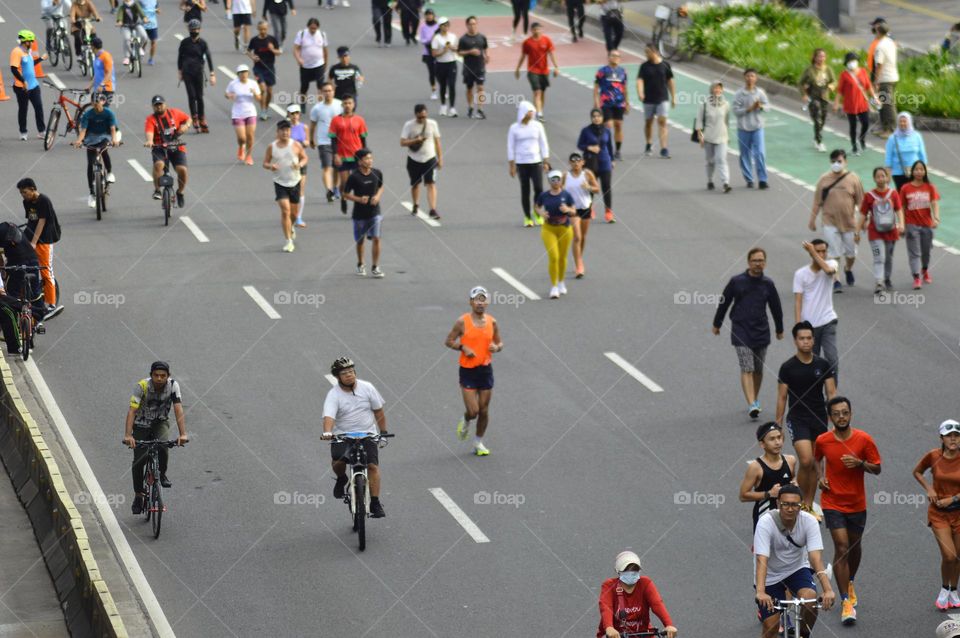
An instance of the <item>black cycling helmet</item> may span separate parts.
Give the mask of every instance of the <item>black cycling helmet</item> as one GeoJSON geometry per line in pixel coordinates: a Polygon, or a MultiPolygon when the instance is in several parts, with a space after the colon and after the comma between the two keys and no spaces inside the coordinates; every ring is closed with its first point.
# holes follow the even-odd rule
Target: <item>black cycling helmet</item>
{"type": "Polygon", "coordinates": [[[19,243],[23,236],[22,231],[14,224],[10,222],[2,222],[0,225],[0,239],[5,243],[19,243]]]}
{"type": "Polygon", "coordinates": [[[187,25],[189,31],[199,31],[202,25],[201,21],[197,19],[191,19],[187,25]]]}
{"type": "Polygon", "coordinates": [[[151,370],[150,368],[151,376],[156,370],[161,370],[166,371],[169,375],[170,371],[170,368],[168,363],[164,361],[156,361],[151,364],[151,370]]]}
{"type": "Polygon", "coordinates": [[[353,361],[347,357],[340,357],[334,361],[331,367],[331,374],[338,378],[340,373],[345,370],[356,367],[353,361]]]}
{"type": "Polygon", "coordinates": [[[158,94],[158,95],[153,96],[151,100],[151,105],[165,104],[165,100],[163,96],[158,94]]]}

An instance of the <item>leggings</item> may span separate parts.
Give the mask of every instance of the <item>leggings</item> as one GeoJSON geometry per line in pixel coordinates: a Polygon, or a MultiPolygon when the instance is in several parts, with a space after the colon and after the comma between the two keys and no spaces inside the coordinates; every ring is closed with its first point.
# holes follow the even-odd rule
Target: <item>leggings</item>
{"type": "Polygon", "coordinates": [[[571,32],[574,37],[583,35],[583,26],[585,21],[584,2],[575,0],[567,0],[566,5],[566,11],[571,32]]]}
{"type": "Polygon", "coordinates": [[[274,37],[278,40],[282,47],[286,37],[287,29],[286,14],[281,14],[269,12],[269,20],[274,37]]]}
{"type": "Polygon", "coordinates": [[[601,19],[604,36],[607,50],[610,51],[618,49],[624,33],[624,24],[621,18],[614,16],[603,15],[601,19]]]}
{"type": "Polygon", "coordinates": [[[928,269],[933,239],[933,231],[932,227],[909,224],[906,227],[906,241],[909,259],[910,269],[913,276],[916,277],[928,269]]]}
{"type": "Polygon", "coordinates": [[[417,33],[419,25],[419,17],[417,11],[404,7],[400,9],[401,31],[406,42],[412,43],[417,41],[417,33]]]}
{"type": "MultiPolygon", "coordinates": [[[[87,175],[88,187],[90,195],[94,195],[94,169],[93,169],[97,154],[97,150],[92,148],[86,148],[87,166],[87,175]]],[[[104,151],[102,155],[104,166],[108,174],[112,172],[112,162],[108,151],[104,151]]]]}
{"type": "Polygon", "coordinates": [[[438,62],[436,65],[436,78],[439,83],[439,94],[441,105],[447,104],[447,97],[449,94],[449,107],[455,106],[457,68],[457,64],[454,60],[453,62],[438,62]]]}
{"type": "Polygon", "coordinates": [[[372,9],[372,19],[377,43],[381,43],[381,30],[382,32],[382,39],[385,44],[390,44],[392,40],[392,11],[390,8],[382,9],[375,6],[372,9]]]}
{"type": "Polygon", "coordinates": [[[23,87],[14,87],[18,105],[18,113],[17,113],[19,128],[21,134],[27,134],[27,117],[29,106],[32,103],[34,110],[35,120],[38,132],[43,133],[45,129],[41,90],[39,86],[28,91],[23,87]]]}
{"type": "Polygon", "coordinates": [[[867,111],[857,114],[847,114],[849,129],[849,134],[852,146],[855,149],[865,150],[865,142],[869,126],[869,113],[867,111]],[[858,120],[860,124],[860,136],[856,134],[858,120]],[[857,143],[859,139],[859,148],[857,143]]]}
{"type": "Polygon", "coordinates": [[[513,29],[515,32],[522,18],[523,24],[523,32],[525,36],[529,28],[529,8],[530,4],[529,0],[512,0],[513,16],[513,29]]]}
{"type": "Polygon", "coordinates": [[[431,88],[435,90],[437,85],[436,66],[435,58],[431,55],[425,55],[421,56],[423,61],[427,67],[428,71],[429,81],[431,88]]]}
{"type": "Polygon", "coordinates": [[[817,143],[822,143],[822,132],[824,127],[829,105],[827,101],[819,98],[814,98],[810,100],[808,107],[809,112],[814,128],[814,138],[817,143]]]}
{"type": "Polygon", "coordinates": [[[196,117],[203,118],[205,114],[204,109],[203,89],[204,79],[202,74],[196,75],[184,73],[183,80],[187,93],[189,111],[192,117],[196,117]]]}
{"type": "Polygon", "coordinates": [[[532,184],[534,200],[543,192],[543,167],[542,163],[535,163],[533,164],[517,164],[516,167],[521,189],[521,201],[523,213],[526,219],[530,219],[531,215],[531,208],[530,197],[532,184]]]}
{"type": "Polygon", "coordinates": [[[893,257],[894,249],[896,242],[878,239],[869,241],[873,259],[873,274],[876,283],[881,284],[890,279],[892,275],[893,257]]]}
{"type": "Polygon", "coordinates": [[[604,172],[598,172],[596,175],[600,182],[602,195],[605,208],[608,210],[612,210],[612,171],[606,171],[604,172]]]}
{"type": "Polygon", "coordinates": [[[567,263],[567,256],[574,236],[573,227],[569,226],[545,224],[541,227],[541,238],[546,249],[548,257],[548,269],[552,286],[556,286],[564,280],[567,263]]]}

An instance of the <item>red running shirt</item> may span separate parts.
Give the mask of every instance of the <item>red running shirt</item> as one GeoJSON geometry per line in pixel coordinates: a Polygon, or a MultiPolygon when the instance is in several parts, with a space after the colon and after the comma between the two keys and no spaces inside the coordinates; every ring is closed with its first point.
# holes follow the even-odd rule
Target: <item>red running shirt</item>
{"type": "Polygon", "coordinates": [[[863,431],[853,429],[850,439],[839,441],[832,430],[818,436],[815,443],[815,457],[817,462],[826,457],[826,476],[830,489],[821,491],[821,507],[847,513],[865,512],[867,506],[864,482],[864,469],[860,467],[848,468],[842,463],[841,456],[850,455],[872,464],[881,464],[881,458],[872,437],[863,431]]]}
{"type": "Polygon", "coordinates": [[[545,75],[549,74],[548,53],[555,50],[553,42],[548,36],[540,34],[539,38],[528,37],[523,43],[522,51],[527,57],[527,68],[528,72],[541,75],[545,75]]]}
{"type": "Polygon", "coordinates": [[[329,137],[336,139],[336,154],[342,158],[353,160],[356,152],[363,148],[363,139],[367,134],[367,129],[364,119],[355,113],[349,116],[337,115],[332,119],[328,130],[329,137]]]}
{"type": "Polygon", "coordinates": [[[642,576],[631,593],[623,592],[623,606],[627,613],[626,624],[622,623],[619,619],[620,606],[616,589],[622,586],[618,578],[610,578],[603,583],[599,599],[600,623],[597,633],[597,638],[605,637],[605,627],[612,626],[622,633],[626,629],[633,632],[649,631],[650,612],[655,613],[664,626],[674,625],[657,589],[649,577],[642,576]]]}
{"type": "Polygon", "coordinates": [[[932,225],[932,202],[940,199],[938,191],[932,183],[925,183],[919,187],[912,183],[907,183],[900,188],[900,195],[904,203],[905,224],[909,224],[928,227],[932,225]]]}

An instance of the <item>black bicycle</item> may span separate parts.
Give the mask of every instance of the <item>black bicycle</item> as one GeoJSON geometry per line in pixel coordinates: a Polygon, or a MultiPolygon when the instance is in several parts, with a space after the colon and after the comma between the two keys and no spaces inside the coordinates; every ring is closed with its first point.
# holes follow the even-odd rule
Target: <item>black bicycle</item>
{"type": "Polygon", "coordinates": [[[142,76],[142,52],[145,45],[136,31],[139,24],[131,28],[127,27],[121,27],[125,29],[129,28],[132,32],[130,42],[130,51],[129,62],[127,66],[131,74],[136,74],[138,78],[142,76]]]}
{"type": "Polygon", "coordinates": [[[88,151],[92,150],[96,152],[93,168],[93,178],[96,215],[98,221],[102,219],[102,215],[107,209],[107,198],[109,194],[109,188],[110,184],[107,178],[107,172],[104,164],[102,155],[110,145],[109,141],[105,140],[93,145],[83,145],[88,151]]]}
{"type": "Polygon", "coordinates": [[[350,467],[349,476],[343,499],[348,506],[353,523],[353,531],[358,534],[359,551],[364,551],[366,545],[365,526],[366,518],[370,516],[370,494],[367,467],[368,463],[366,451],[363,445],[364,441],[374,441],[382,448],[387,445],[387,439],[396,436],[392,434],[376,434],[372,435],[366,432],[350,432],[332,436],[332,442],[348,442],[350,446],[344,458],[350,467]]]}
{"type": "Polygon", "coordinates": [[[177,139],[171,141],[158,146],[164,154],[163,173],[159,178],[158,183],[161,189],[161,203],[164,216],[164,226],[169,225],[171,214],[171,210],[174,204],[175,199],[173,185],[174,187],[174,178],[170,173],[170,167],[171,163],[169,156],[171,150],[175,151],[186,144],[177,139]]]}
{"type": "Polygon", "coordinates": [[[50,39],[48,49],[52,66],[57,66],[61,58],[64,64],[64,69],[69,71],[72,67],[73,63],[73,50],[69,34],[66,28],[63,17],[57,16],[48,16],[43,19],[53,21],[53,32],[50,39]]]}
{"type": "Polygon", "coordinates": [[[621,638],[664,638],[668,635],[665,630],[652,629],[651,630],[642,632],[621,632],[620,634],[621,638]]]}
{"type": "Polygon", "coordinates": [[[23,279],[17,299],[18,308],[15,314],[16,319],[14,325],[20,345],[20,353],[23,360],[27,362],[31,350],[34,346],[34,339],[36,334],[44,334],[45,330],[40,321],[42,321],[42,315],[38,318],[34,315],[33,304],[39,302],[43,297],[39,274],[40,270],[46,268],[41,266],[3,266],[3,270],[10,272],[23,272],[23,279]]]}
{"type": "Polygon", "coordinates": [[[78,59],[79,70],[82,76],[93,75],[94,56],[92,47],[90,41],[95,34],[93,27],[93,19],[89,18],[81,19],[81,50],[78,59]]]}
{"type": "Polygon", "coordinates": [[[146,521],[152,521],[152,530],[155,539],[159,537],[161,529],[162,515],[167,510],[163,502],[159,466],[159,451],[161,447],[171,448],[177,446],[178,440],[143,440],[136,442],[135,448],[147,449],[147,456],[144,469],[144,475],[142,491],[144,501],[143,506],[143,514],[146,521]]]}
{"type": "Polygon", "coordinates": [[[656,22],[653,31],[653,42],[658,52],[663,58],[672,59],[680,53],[681,34],[690,21],[688,12],[685,6],[671,7],[664,5],[659,5],[655,11],[656,22]]]}

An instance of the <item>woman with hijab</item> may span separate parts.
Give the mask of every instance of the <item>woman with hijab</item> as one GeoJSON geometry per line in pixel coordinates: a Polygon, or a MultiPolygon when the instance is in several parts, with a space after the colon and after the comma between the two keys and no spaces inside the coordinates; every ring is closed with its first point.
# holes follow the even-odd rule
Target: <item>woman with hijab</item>
{"type": "Polygon", "coordinates": [[[511,178],[518,177],[521,185],[521,201],[523,213],[525,218],[524,227],[531,227],[543,224],[543,218],[535,210],[531,218],[531,186],[535,201],[543,191],[543,170],[545,163],[548,168],[549,146],[544,127],[535,117],[536,113],[534,105],[528,101],[523,101],[518,105],[517,120],[509,129],[507,144],[508,149],[509,173],[511,178]]]}
{"type": "Polygon", "coordinates": [[[583,154],[584,164],[600,181],[605,211],[605,222],[610,223],[616,222],[612,208],[612,171],[614,167],[614,152],[611,131],[603,125],[603,112],[599,109],[592,109],[590,113],[591,117],[591,124],[582,129],[578,139],[577,146],[583,154]]]}
{"type": "Polygon", "coordinates": [[[870,102],[877,103],[877,97],[866,69],[860,67],[857,52],[848,52],[845,57],[845,70],[841,72],[837,86],[833,110],[839,113],[841,98],[843,103],[843,110],[847,117],[849,126],[849,134],[854,155],[861,155],[865,149],[866,137],[869,126],[869,118],[870,102]],[[860,122],[860,135],[857,135],[857,122],[860,122]]]}
{"type": "Polygon", "coordinates": [[[813,53],[810,66],[805,70],[800,79],[799,85],[803,103],[807,106],[814,128],[814,146],[818,152],[827,152],[822,140],[822,133],[829,105],[829,94],[835,89],[836,81],[833,70],[826,63],[826,53],[824,49],[818,48],[813,53]]]}
{"type": "Polygon", "coordinates": [[[905,111],[898,114],[898,126],[892,135],[887,139],[885,159],[885,165],[890,168],[895,185],[898,191],[911,180],[910,167],[918,160],[927,163],[927,157],[924,141],[921,134],[914,129],[912,115],[905,111]]]}
{"type": "Polygon", "coordinates": [[[724,98],[722,81],[717,80],[711,84],[710,95],[707,100],[699,108],[695,123],[695,128],[697,133],[700,146],[704,149],[706,158],[707,190],[715,190],[715,184],[713,180],[715,172],[718,172],[724,194],[732,190],[729,184],[729,170],[727,160],[727,146],[729,139],[729,132],[728,128],[730,107],[724,98]]]}

